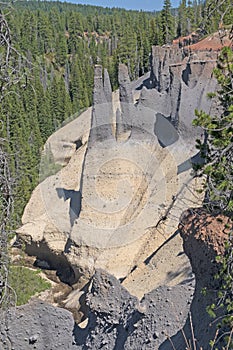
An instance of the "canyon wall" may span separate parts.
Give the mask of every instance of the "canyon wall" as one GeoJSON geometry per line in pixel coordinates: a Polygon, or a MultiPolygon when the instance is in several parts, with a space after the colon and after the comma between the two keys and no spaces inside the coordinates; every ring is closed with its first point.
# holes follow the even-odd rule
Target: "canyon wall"
{"type": "Polygon", "coordinates": [[[216,89],[216,82],[212,75],[212,70],[216,62],[216,52],[198,52],[191,54],[173,47],[152,47],[151,73],[137,82],[130,83],[127,68],[121,64],[119,68],[119,93],[112,93],[108,72],[97,65],[95,69],[93,107],[49,138],[46,148],[53,152],[55,161],[66,165],[61,171],[45,180],[35,189],[23,215],[23,225],[18,231],[18,235],[26,244],[26,251],[41,260],[46,260],[51,267],[66,271],[64,278],[70,283],[76,283],[81,276],[91,276],[96,268],[102,268],[122,279],[129,289],[129,281],[136,278],[138,265],[143,272],[147,268],[145,262],[176,230],[180,214],[194,202],[199,205],[201,201],[193,189],[198,187],[198,179],[193,179],[191,163],[200,160],[195,147],[195,139],[202,136],[200,131],[192,126],[195,108],[210,112],[213,107],[206,94],[216,89]],[[134,278],[130,278],[133,269],[134,278]]]}
{"type": "MultiPolygon", "coordinates": [[[[183,240],[184,252],[188,255],[197,281],[192,278],[185,282],[172,287],[162,286],[150,291],[140,300],[129,293],[114,276],[109,275],[106,271],[97,269],[88,287],[86,296],[87,310],[87,323],[79,325],[75,324],[69,312],[39,301],[32,301],[27,305],[9,311],[6,323],[2,322],[0,328],[3,341],[0,345],[1,349],[14,349],[22,348],[26,350],[35,349],[41,350],[48,349],[61,349],[84,350],[91,349],[139,350],[157,349],[162,350],[185,349],[188,345],[192,350],[200,346],[204,350],[210,349],[209,341],[215,337],[217,325],[209,316],[206,311],[206,307],[216,301],[216,294],[219,287],[219,280],[214,279],[214,275],[219,271],[219,265],[215,260],[217,255],[224,253],[225,245],[229,232],[232,228],[232,221],[228,218],[221,215],[212,216],[202,208],[190,209],[182,215],[179,230],[183,240]],[[207,287],[207,296],[203,295],[202,291],[203,287],[207,287]]],[[[225,309],[219,309],[217,316],[224,314],[225,309]]]]}
{"type": "MultiPolygon", "coordinates": [[[[202,161],[195,147],[195,138],[203,138],[201,130],[192,126],[195,108],[210,113],[219,113],[217,105],[207,97],[207,93],[215,91],[217,86],[212,71],[216,63],[217,53],[208,50],[191,52],[173,47],[152,47],[151,72],[136,81],[130,82],[126,65],[119,65],[119,91],[112,92],[108,72],[99,65],[95,67],[93,106],[77,118],[56,132],[49,138],[44,150],[52,153],[55,163],[64,166],[61,170],[41,182],[34,191],[25,209],[22,221],[22,227],[18,229],[18,240],[24,243],[28,254],[34,256],[36,265],[56,270],[60,280],[72,286],[71,292],[61,304],[76,314],[81,304],[82,312],[77,325],[72,321],[72,315],[65,310],[59,317],[55,327],[56,309],[51,305],[51,320],[44,319],[46,324],[51,323],[52,329],[62,323],[62,333],[68,327],[67,337],[49,342],[50,349],[57,348],[61,342],[64,349],[172,349],[172,341],[179,350],[185,347],[182,331],[191,339],[191,320],[193,320],[197,339],[204,349],[216,330],[209,327],[210,320],[204,311],[206,305],[214,299],[213,295],[204,300],[200,292],[202,287],[211,280],[216,268],[211,262],[217,253],[211,244],[207,247],[204,240],[206,225],[200,226],[200,237],[192,232],[192,224],[199,216],[206,220],[205,213],[192,211],[178,229],[179,219],[182,212],[191,207],[199,207],[203,197],[196,191],[202,184],[203,179],[195,178],[192,168],[193,163],[202,161]],[[202,328],[197,323],[201,308],[202,328]],[[195,251],[201,252],[201,258],[195,251]]],[[[44,350],[44,336],[39,323],[25,336],[26,319],[17,335],[24,344],[24,349],[31,349],[32,345],[44,350]]],[[[33,323],[34,308],[44,321],[43,310],[47,311],[47,305],[42,302],[17,309],[17,316],[12,324],[16,324],[25,311],[33,323]]],[[[14,344],[18,344],[12,328],[3,326],[2,334],[14,344]]],[[[47,173],[42,161],[41,174],[47,173]]],[[[14,317],[10,310],[10,320],[14,317]]]]}

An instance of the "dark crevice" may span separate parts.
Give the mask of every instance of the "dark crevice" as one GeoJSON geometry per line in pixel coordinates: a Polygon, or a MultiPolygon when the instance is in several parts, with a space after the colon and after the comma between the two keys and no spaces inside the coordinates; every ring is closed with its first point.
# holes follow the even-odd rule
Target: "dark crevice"
{"type": "Polygon", "coordinates": [[[176,230],[175,233],[170,236],[161,246],[157,249],[148,257],[144,260],[144,262],[147,266],[149,264],[151,260],[163,247],[175,237],[179,234],[179,230],[176,230]]]}
{"type": "Polygon", "coordinates": [[[76,283],[80,276],[77,275],[71,266],[66,257],[62,254],[58,255],[52,252],[44,240],[38,243],[32,242],[30,244],[26,244],[25,248],[25,252],[30,256],[35,256],[36,258],[34,265],[35,266],[56,271],[56,275],[59,277],[60,281],[69,285],[76,283]]]}
{"type": "Polygon", "coordinates": [[[178,128],[179,124],[179,113],[181,101],[181,85],[180,83],[178,94],[176,108],[175,118],[172,117],[172,123],[176,129],[178,128]]]}
{"type": "Polygon", "coordinates": [[[81,198],[82,200],[81,192],[79,191],[71,190],[67,190],[63,188],[56,188],[57,193],[59,198],[63,198],[64,200],[65,201],[69,199],[70,199],[70,201],[69,214],[71,227],[73,226],[74,222],[79,216],[81,209],[81,198]]]}
{"type": "Polygon", "coordinates": [[[187,63],[187,65],[185,69],[183,70],[182,75],[182,79],[184,83],[188,86],[189,86],[190,76],[192,73],[190,63],[187,63]]]}
{"type": "Polygon", "coordinates": [[[128,320],[127,319],[126,325],[122,324],[117,325],[116,330],[117,328],[117,333],[115,345],[113,349],[114,350],[120,350],[124,349],[124,346],[129,336],[133,333],[135,329],[134,325],[140,320],[142,319],[143,315],[143,314],[136,310],[135,309],[128,320]]]}
{"type": "Polygon", "coordinates": [[[133,267],[128,274],[128,275],[122,278],[119,278],[119,283],[120,281],[121,285],[128,276],[129,275],[134,272],[137,268],[139,266],[135,265],[133,267]]]}
{"type": "Polygon", "coordinates": [[[150,89],[156,88],[157,84],[157,81],[155,76],[151,74],[149,78],[144,80],[141,85],[136,88],[137,92],[138,90],[142,90],[143,87],[147,87],[145,88],[150,89]]]}
{"type": "Polygon", "coordinates": [[[87,326],[86,328],[81,328],[76,324],[74,325],[73,334],[74,340],[74,344],[81,346],[82,346],[82,350],[86,350],[91,348],[86,345],[87,343],[87,339],[91,332],[91,331],[95,329],[97,325],[97,316],[92,313],[87,326]]]}
{"type": "Polygon", "coordinates": [[[81,139],[79,139],[74,142],[76,146],[76,150],[80,148],[83,144],[81,139]]]}

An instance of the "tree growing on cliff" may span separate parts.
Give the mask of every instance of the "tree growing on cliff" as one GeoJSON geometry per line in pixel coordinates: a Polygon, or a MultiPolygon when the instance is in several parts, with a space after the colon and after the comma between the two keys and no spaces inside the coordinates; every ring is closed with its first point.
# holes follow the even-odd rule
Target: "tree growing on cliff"
{"type": "MultiPolygon", "coordinates": [[[[206,162],[197,169],[197,175],[206,175],[206,181],[205,186],[206,196],[204,205],[213,213],[220,212],[231,217],[233,216],[233,53],[231,47],[224,47],[219,57],[217,66],[214,72],[220,87],[216,94],[211,94],[210,97],[217,99],[222,108],[222,113],[218,116],[211,116],[201,111],[196,111],[197,118],[194,121],[194,125],[201,126],[204,130],[207,136],[205,142],[198,141],[198,146],[206,162]]],[[[218,299],[215,304],[210,305],[208,309],[209,313],[215,317],[215,310],[220,307],[224,310],[223,315],[220,319],[219,326],[221,330],[218,337],[211,342],[212,349],[215,349],[216,343],[220,338],[224,342],[223,349],[229,349],[233,347],[233,222],[230,227],[226,227],[230,231],[229,238],[226,244],[224,256],[219,256],[218,260],[221,264],[220,270],[216,278],[218,278],[220,283],[220,288],[218,292],[218,299]]]]}
{"type": "Polygon", "coordinates": [[[232,23],[233,11],[232,0],[207,0],[204,2],[203,11],[203,19],[200,25],[204,32],[211,33],[219,29],[221,29],[222,25],[231,25],[232,23]]]}
{"type": "Polygon", "coordinates": [[[219,57],[218,64],[214,72],[220,87],[216,94],[210,94],[210,98],[217,98],[222,107],[222,113],[218,116],[211,116],[202,111],[196,111],[197,118],[194,121],[194,125],[202,127],[207,135],[207,139],[205,143],[198,142],[199,146],[206,161],[198,170],[207,176],[206,187],[206,200],[205,205],[212,211],[219,211],[233,214],[233,53],[230,47],[224,47],[219,57]]]}

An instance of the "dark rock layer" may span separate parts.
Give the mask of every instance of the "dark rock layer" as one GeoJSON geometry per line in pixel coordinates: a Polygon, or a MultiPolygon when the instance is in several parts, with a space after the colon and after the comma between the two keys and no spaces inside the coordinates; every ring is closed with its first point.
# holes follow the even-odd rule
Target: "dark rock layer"
{"type": "Polygon", "coordinates": [[[184,322],[191,303],[192,296],[194,291],[192,282],[174,287],[160,287],[149,293],[140,302],[137,298],[130,295],[126,289],[122,287],[117,279],[102,270],[98,270],[94,276],[91,290],[88,295],[89,313],[89,322],[87,327],[84,331],[77,326],[75,330],[75,338],[79,349],[100,349],[119,350],[158,349],[159,345],[165,340],[167,335],[171,335],[175,333],[184,322]]]}
{"type": "Polygon", "coordinates": [[[74,323],[73,318],[71,313],[63,309],[52,306],[39,301],[37,302],[32,302],[26,305],[21,306],[14,309],[12,308],[6,316],[5,314],[5,321],[2,314],[0,329],[1,329],[0,340],[0,349],[9,350],[7,349],[16,350],[29,350],[33,349],[42,350],[68,350],[75,349],[72,334],[74,323]]]}
{"type": "Polygon", "coordinates": [[[217,255],[224,252],[224,246],[229,230],[226,225],[232,225],[229,218],[222,216],[212,216],[203,209],[198,209],[185,212],[181,219],[179,229],[184,242],[184,249],[190,260],[196,276],[196,285],[194,291],[194,281],[188,281],[184,284],[173,287],[162,286],[145,295],[141,301],[129,294],[116,278],[99,269],[93,277],[90,289],[87,294],[88,316],[88,325],[83,329],[74,324],[71,314],[67,311],[39,302],[34,302],[10,311],[7,318],[7,323],[2,323],[1,329],[2,343],[2,349],[7,349],[7,343],[11,343],[12,349],[78,349],[134,350],[143,349],[148,350],[157,349],[162,350],[185,349],[188,341],[194,350],[193,341],[195,337],[196,346],[200,345],[205,350],[209,349],[209,341],[215,337],[216,327],[206,312],[206,307],[215,301],[218,282],[214,277],[220,266],[214,261],[217,255]],[[206,286],[208,291],[207,296],[203,296],[202,290],[206,286]]]}
{"type": "MultiPolygon", "coordinates": [[[[195,349],[200,347],[204,350],[211,349],[209,342],[215,338],[217,327],[217,322],[213,322],[207,313],[206,308],[217,301],[217,292],[219,289],[219,280],[214,277],[219,270],[220,266],[216,261],[216,256],[224,253],[226,240],[228,239],[229,227],[232,229],[232,223],[228,217],[221,215],[212,215],[206,212],[202,207],[198,209],[190,209],[183,214],[179,228],[183,240],[184,250],[190,260],[196,279],[196,283],[194,297],[191,306],[189,316],[182,331],[180,331],[174,336],[171,339],[173,346],[168,340],[158,348],[162,350],[185,349],[187,344],[183,335],[190,341],[191,349],[195,349]],[[203,295],[203,288],[206,288],[207,294],[203,295]],[[196,339],[194,343],[193,337],[196,339]]],[[[224,313],[224,309],[219,309],[216,313],[218,318],[224,313]]],[[[218,348],[222,348],[220,343],[218,348]]]]}

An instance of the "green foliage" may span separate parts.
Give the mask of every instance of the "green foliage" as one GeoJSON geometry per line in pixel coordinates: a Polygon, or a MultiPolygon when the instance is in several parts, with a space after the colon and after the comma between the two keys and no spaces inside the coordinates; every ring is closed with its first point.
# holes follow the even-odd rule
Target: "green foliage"
{"type": "Polygon", "coordinates": [[[44,279],[40,275],[39,277],[40,270],[33,270],[20,266],[11,266],[9,272],[9,283],[11,287],[15,292],[17,297],[17,305],[26,304],[32,296],[43,291],[50,288],[51,284],[44,279]]]}
{"type": "MultiPolygon", "coordinates": [[[[222,113],[217,116],[211,116],[201,111],[196,111],[196,118],[193,123],[195,126],[199,126],[203,128],[206,134],[206,139],[203,143],[198,139],[197,146],[206,162],[196,169],[198,175],[206,175],[206,181],[205,189],[206,193],[206,200],[204,204],[211,212],[221,212],[230,217],[229,222],[225,227],[225,231],[229,233],[229,237],[225,245],[225,255],[215,258],[220,267],[219,272],[216,276],[219,282],[218,296],[216,302],[207,307],[207,311],[211,317],[216,318],[216,311],[222,309],[223,314],[218,324],[220,332],[219,335],[224,349],[229,349],[233,348],[233,341],[232,337],[233,327],[233,226],[232,222],[233,204],[233,55],[232,50],[228,47],[224,47],[219,57],[217,66],[214,72],[220,87],[218,91],[213,94],[209,94],[209,98],[213,98],[222,106],[222,113]]],[[[213,340],[210,345],[214,348],[216,340],[213,340]]],[[[203,293],[208,292],[204,289],[203,293]]]]}
{"type": "Polygon", "coordinates": [[[49,146],[47,147],[45,147],[45,151],[43,151],[43,153],[41,157],[40,170],[40,177],[39,181],[41,182],[51,175],[55,175],[58,171],[62,169],[62,165],[58,164],[54,162],[54,158],[51,150],[49,146]]]}
{"type": "Polygon", "coordinates": [[[177,36],[185,36],[191,33],[192,30],[196,29],[198,25],[197,22],[197,15],[198,7],[197,3],[190,1],[182,0],[178,9],[178,19],[177,32],[177,36]]]}
{"type": "Polygon", "coordinates": [[[201,27],[204,28],[205,32],[210,33],[216,31],[220,28],[221,30],[222,25],[232,25],[233,11],[232,0],[223,0],[225,1],[219,0],[206,0],[203,5],[203,20],[201,24],[200,22],[201,27]]]}
{"type": "MultiPolygon", "coordinates": [[[[10,171],[14,180],[13,194],[15,207],[13,221],[13,228],[19,224],[25,206],[30,197],[32,191],[39,181],[40,159],[44,143],[51,134],[74,115],[78,114],[92,103],[94,64],[98,63],[107,68],[114,88],[118,88],[118,66],[119,62],[127,63],[131,79],[135,79],[149,70],[149,58],[152,44],[162,43],[160,32],[160,16],[156,13],[147,13],[136,11],[127,11],[123,9],[104,9],[99,7],[76,5],[67,3],[40,1],[17,1],[14,5],[14,10],[8,12],[7,19],[11,36],[10,41],[21,55],[11,55],[10,66],[15,67],[18,75],[14,74],[10,78],[16,78],[10,88],[3,73],[7,76],[9,68],[1,69],[2,94],[1,115],[1,122],[4,127],[0,129],[0,138],[6,140],[5,145],[10,161],[10,171]]],[[[46,164],[41,178],[51,175],[59,169],[49,157],[45,158],[41,161],[46,164]]],[[[7,49],[1,46],[0,51],[4,58],[7,54],[7,49]]],[[[0,206],[4,204],[1,199],[0,206]]]]}
{"type": "MultiPolygon", "coordinates": [[[[158,17],[156,13],[133,11],[127,11],[123,9],[104,9],[100,7],[54,2],[21,1],[16,3],[16,9],[11,24],[14,28],[13,34],[17,42],[17,47],[24,52],[35,57],[46,55],[59,68],[72,63],[74,58],[78,58],[79,64],[85,74],[91,69],[93,73],[93,64],[99,63],[108,68],[111,73],[110,76],[113,82],[117,77],[117,72],[115,68],[116,63],[123,62],[127,64],[129,69],[132,80],[145,72],[149,70],[149,57],[152,44],[158,43],[157,39],[158,23],[158,17]],[[150,21],[154,19],[154,26],[150,26],[150,21]]],[[[87,87],[87,92],[89,103],[91,102],[92,85],[90,86],[91,92],[87,87]]],[[[70,97],[72,98],[72,91],[69,90],[70,97]]]]}
{"type": "MultiPolygon", "coordinates": [[[[220,281],[220,289],[218,292],[218,308],[223,308],[224,314],[221,320],[218,325],[221,331],[224,336],[224,340],[225,344],[229,344],[229,349],[233,347],[233,340],[232,336],[233,328],[233,222],[229,231],[229,238],[225,245],[225,252],[224,256],[218,256],[216,259],[219,264],[221,264],[221,268],[215,278],[220,281]]],[[[213,306],[213,313],[215,308],[213,306]]]]}
{"type": "Polygon", "coordinates": [[[214,72],[220,86],[220,88],[216,95],[222,106],[223,112],[218,116],[211,116],[202,111],[196,111],[196,118],[193,123],[196,126],[201,126],[205,131],[208,136],[206,141],[202,143],[199,141],[197,147],[201,150],[202,154],[206,161],[199,170],[201,172],[207,176],[206,188],[207,198],[206,204],[210,210],[218,210],[228,212],[233,212],[233,165],[232,161],[233,155],[233,85],[233,54],[230,48],[226,47],[222,50],[217,67],[214,72]]]}
{"type": "Polygon", "coordinates": [[[169,0],[164,0],[164,4],[163,9],[161,13],[161,27],[163,44],[167,44],[171,43],[171,42],[174,37],[174,20],[171,11],[171,1],[169,0]]]}
{"type": "Polygon", "coordinates": [[[215,318],[216,317],[215,308],[216,310],[216,306],[214,303],[212,304],[211,305],[207,307],[207,311],[210,316],[210,317],[215,318]]]}

